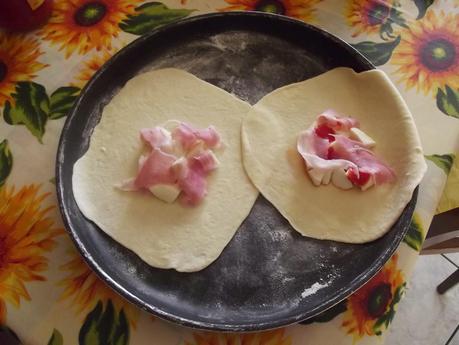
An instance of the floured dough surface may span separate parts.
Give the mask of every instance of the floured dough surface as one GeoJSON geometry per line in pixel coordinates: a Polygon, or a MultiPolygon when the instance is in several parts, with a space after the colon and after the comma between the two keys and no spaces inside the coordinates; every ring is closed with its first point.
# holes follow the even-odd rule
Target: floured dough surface
{"type": "Polygon", "coordinates": [[[100,122],[95,128],[91,137],[89,149],[74,165],[73,180],[73,190],[76,202],[83,214],[119,243],[132,250],[150,265],[161,268],[173,268],[179,271],[197,271],[207,266],[217,258],[231,239],[242,222],[249,213],[258,193],[248,178],[242,165],[240,131],[242,119],[252,107],[228,93],[183,71],[175,69],[163,69],[138,75],[129,81],[104,109],[100,122]],[[213,124],[221,135],[226,148],[216,153],[221,165],[208,178],[208,195],[198,207],[184,207],[178,202],[167,204],[159,200],[149,193],[119,191],[114,185],[136,174],[137,162],[143,146],[139,138],[139,129],[159,125],[171,119],[187,122],[203,128],[213,124]]]}
{"type": "Polygon", "coordinates": [[[245,169],[252,181],[259,190],[289,221],[294,228],[305,236],[351,243],[362,243],[374,240],[386,233],[398,218],[409,201],[415,188],[423,177],[426,167],[419,138],[412,117],[403,100],[383,72],[375,70],[357,74],[349,68],[337,68],[312,79],[280,88],[267,95],[256,104],[243,121],[243,156],[245,169]],[[375,154],[386,162],[395,172],[397,176],[395,183],[377,186],[363,192],[356,188],[346,191],[331,185],[315,187],[307,175],[303,159],[296,150],[296,142],[298,134],[309,127],[320,113],[331,108],[344,116],[352,116],[360,121],[361,129],[376,141],[375,154]]]}

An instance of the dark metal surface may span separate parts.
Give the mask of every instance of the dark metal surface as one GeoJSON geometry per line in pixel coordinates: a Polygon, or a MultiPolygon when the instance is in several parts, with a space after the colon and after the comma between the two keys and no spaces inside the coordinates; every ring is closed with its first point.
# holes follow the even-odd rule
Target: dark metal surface
{"type": "Polygon", "coordinates": [[[358,245],[316,240],[298,234],[268,201],[259,196],[250,214],[219,258],[205,270],[193,273],[182,273],[150,267],[131,252],[114,241],[81,214],[74,200],[71,183],[73,164],[87,150],[89,137],[99,120],[103,107],[128,80],[140,72],[170,66],[184,69],[253,104],[266,94],[280,86],[304,80],[338,66],[348,66],[357,71],[370,70],[372,65],[348,45],[335,37],[314,27],[283,17],[257,13],[226,13],[195,17],[155,31],[135,41],[118,53],[97,73],[82,92],[63,129],[57,157],[57,192],[64,221],[71,236],[89,265],[110,285],[122,295],[139,306],[163,318],[188,326],[214,330],[235,331],[250,331],[272,328],[294,323],[315,315],[339,302],[369,280],[383,265],[395,250],[408,229],[415,203],[417,192],[398,221],[386,235],[374,242],[358,245]]]}

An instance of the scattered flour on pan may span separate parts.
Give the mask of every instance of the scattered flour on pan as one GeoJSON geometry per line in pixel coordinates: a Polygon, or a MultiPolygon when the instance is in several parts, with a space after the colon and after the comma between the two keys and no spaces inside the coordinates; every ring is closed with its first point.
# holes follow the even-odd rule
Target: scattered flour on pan
{"type": "Polygon", "coordinates": [[[293,281],[297,278],[294,277],[286,277],[282,278],[282,283],[284,284],[288,282],[293,281]]]}
{"type": "Polygon", "coordinates": [[[284,230],[282,228],[282,230],[275,231],[277,230],[272,230],[269,234],[270,236],[272,241],[275,242],[284,241],[290,238],[290,234],[284,230]]]}
{"type": "Polygon", "coordinates": [[[319,290],[323,288],[328,286],[328,283],[320,284],[322,283],[315,282],[311,287],[307,288],[301,293],[301,297],[304,298],[311,295],[316,293],[319,290]]]}

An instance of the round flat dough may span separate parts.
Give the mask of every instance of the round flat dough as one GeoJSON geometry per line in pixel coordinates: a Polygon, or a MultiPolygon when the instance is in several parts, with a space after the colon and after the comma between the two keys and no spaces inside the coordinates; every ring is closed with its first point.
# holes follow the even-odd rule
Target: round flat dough
{"type": "Polygon", "coordinates": [[[259,190],[288,220],[295,229],[305,236],[351,243],[361,243],[374,240],[386,233],[401,214],[423,176],[426,168],[421,146],[412,116],[401,97],[384,73],[376,70],[358,74],[347,68],[337,68],[314,78],[278,89],[267,95],[254,106],[243,122],[243,156],[245,169],[252,181],[259,190]],[[296,149],[297,134],[309,127],[320,113],[328,109],[336,110],[339,114],[356,118],[360,121],[361,129],[376,140],[375,153],[393,168],[397,176],[396,183],[377,186],[363,192],[356,188],[346,191],[331,185],[315,187],[307,175],[304,162],[296,149]]]}
{"type": "Polygon", "coordinates": [[[73,190],[76,201],[82,213],[118,242],[137,253],[148,264],[161,268],[173,268],[179,271],[195,271],[203,269],[216,259],[231,239],[242,222],[249,213],[258,193],[248,178],[242,166],[241,138],[240,131],[242,119],[252,107],[226,92],[186,72],[174,69],[164,69],[141,74],[130,80],[104,109],[100,123],[95,127],[88,151],[74,164],[73,179],[73,190]],[[143,146],[139,138],[139,129],[158,125],[172,119],[188,122],[198,127],[215,126],[221,135],[226,148],[216,152],[221,166],[208,177],[208,195],[198,207],[182,207],[180,203],[166,204],[149,193],[119,191],[114,185],[136,174],[137,162],[143,146]]]}

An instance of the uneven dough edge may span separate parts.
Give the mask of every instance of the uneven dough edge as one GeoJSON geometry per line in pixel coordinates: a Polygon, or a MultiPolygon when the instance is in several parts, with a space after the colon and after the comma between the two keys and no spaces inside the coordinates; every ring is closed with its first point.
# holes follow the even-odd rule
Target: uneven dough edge
{"type": "MultiPolygon", "coordinates": [[[[311,79],[279,88],[262,98],[252,109],[244,120],[242,125],[243,155],[243,163],[248,175],[261,194],[269,200],[301,235],[319,239],[332,240],[350,243],[362,243],[374,240],[384,235],[397,220],[412,197],[412,193],[421,180],[426,170],[426,166],[418,134],[411,114],[401,96],[384,73],[376,70],[360,73],[347,68],[337,68],[311,79]],[[305,210],[315,205],[309,205],[322,198],[321,193],[327,193],[329,203],[333,203],[344,194],[347,200],[352,201],[349,195],[358,195],[359,191],[338,191],[334,186],[314,187],[307,176],[302,165],[300,169],[297,161],[293,172],[283,168],[289,163],[283,156],[287,150],[296,148],[287,122],[295,121],[295,114],[308,111],[305,101],[299,102],[305,107],[294,109],[300,95],[317,103],[313,98],[329,99],[332,95],[324,95],[321,86],[332,83],[331,89],[349,85],[364,87],[368,82],[372,83],[371,89],[379,91],[388,101],[388,107],[397,109],[399,125],[403,128],[403,141],[410,145],[405,164],[396,163],[399,174],[397,186],[400,192],[394,191],[388,192],[386,186],[378,186],[380,196],[385,200],[374,207],[380,207],[383,216],[375,217],[375,223],[370,225],[368,221],[358,219],[365,216],[352,211],[347,217],[341,215],[339,220],[326,227],[318,223],[331,215],[316,207],[313,213],[305,211],[302,215],[294,205],[302,204],[305,210]],[[262,147],[269,147],[270,139],[273,143],[272,155],[279,155],[275,163],[262,152],[262,147]],[[307,184],[311,186],[307,199],[290,190],[300,189],[307,184]],[[302,175],[304,180],[300,184],[294,181],[302,175]],[[277,144],[281,141],[289,141],[289,145],[277,144]],[[315,86],[318,90],[308,94],[315,86]],[[276,149],[276,145],[280,145],[281,149],[276,149]],[[278,174],[284,175],[285,181],[278,174]],[[264,134],[266,138],[259,139],[264,134]],[[304,222],[309,217],[309,223],[304,222]],[[303,169],[301,175],[298,170],[303,169]]],[[[309,126],[321,110],[333,108],[339,112],[344,112],[335,106],[323,106],[304,117],[310,120],[298,124],[295,135],[309,126]]],[[[371,103],[377,99],[378,93],[373,101],[358,99],[369,104],[360,106],[371,110],[371,103]]],[[[378,147],[385,146],[383,139],[377,141],[378,147]]],[[[373,203],[375,191],[370,190],[362,193],[371,193],[373,203]]],[[[357,92],[353,89],[345,92],[351,96],[357,92]]],[[[362,125],[364,129],[366,124],[363,120],[362,125]]],[[[347,113],[350,117],[356,114],[347,113]]],[[[335,213],[340,211],[332,208],[335,213]]],[[[368,133],[373,136],[374,131],[368,133]]],[[[360,90],[364,93],[369,90],[360,90]]]]}
{"type": "Polygon", "coordinates": [[[72,180],[75,199],[82,213],[116,241],[134,252],[144,261],[152,266],[186,272],[198,271],[206,267],[218,258],[250,211],[256,199],[258,192],[248,178],[242,165],[242,149],[240,130],[242,119],[252,107],[234,96],[184,71],[173,69],[164,69],[149,72],[136,76],[128,82],[104,109],[100,122],[94,129],[88,150],[75,164],[72,180]],[[195,208],[184,208],[178,204],[167,205],[151,196],[117,191],[113,184],[133,175],[141,145],[138,135],[139,128],[157,125],[169,120],[171,116],[200,126],[215,125],[226,141],[227,147],[219,156],[222,165],[209,179],[209,194],[201,205],[195,208]],[[101,146],[105,146],[106,151],[102,153],[101,146]]]}

